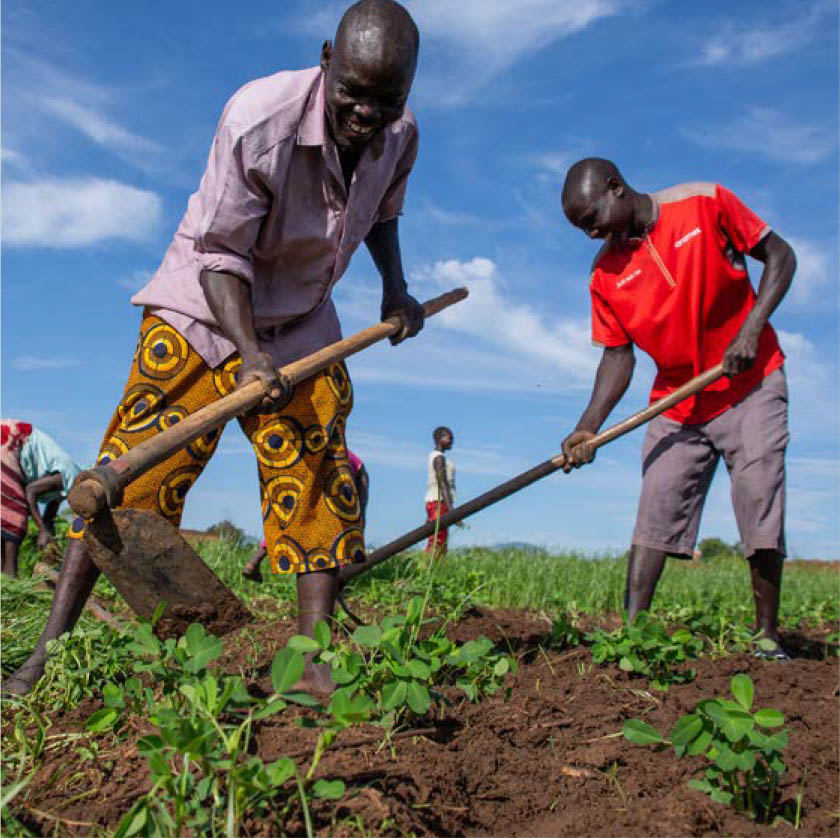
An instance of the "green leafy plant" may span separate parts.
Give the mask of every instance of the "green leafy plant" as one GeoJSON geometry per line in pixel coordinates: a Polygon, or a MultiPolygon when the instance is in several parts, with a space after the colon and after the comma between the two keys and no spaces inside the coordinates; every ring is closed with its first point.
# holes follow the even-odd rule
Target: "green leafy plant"
{"type": "Polygon", "coordinates": [[[582,634],[568,614],[565,610],[552,620],[552,627],[546,647],[556,650],[560,650],[578,646],[582,638],[582,634]]]}
{"type": "Polygon", "coordinates": [[[688,786],[709,795],[715,802],[733,806],[737,811],[768,823],[776,801],[778,781],[786,768],[781,756],[788,743],[787,730],[769,732],[784,725],[784,714],[774,709],[760,709],[753,712],[754,684],[746,674],[737,674],[730,681],[731,698],[715,698],[699,701],[693,713],[682,716],[676,723],[667,739],[651,725],[636,719],[628,720],[623,727],[623,735],[632,743],[642,745],[672,744],[677,756],[704,756],[709,764],[702,777],[689,780],[688,786]]]}
{"type": "Polygon", "coordinates": [[[159,640],[148,623],[140,627],[131,645],[134,675],[121,682],[110,682],[103,687],[103,707],[88,718],[87,730],[96,733],[112,729],[118,731],[127,715],[147,718],[155,730],[137,741],[138,750],[148,763],[152,785],[148,793],[138,800],[119,825],[116,836],[180,834],[184,830],[237,835],[246,811],[264,819],[275,817],[277,829],[293,798],[299,799],[311,834],[307,794],[334,798],[344,792],[334,783],[311,780],[324,751],[343,722],[337,722],[319,738],[308,773],[302,778],[294,761],[284,757],[266,765],[257,757],[249,756],[254,723],[284,710],[291,702],[322,709],[316,699],[293,689],[303,674],[304,656],[289,647],[276,654],[270,670],[274,693],[265,700],[250,696],[240,676],[222,676],[208,669],[221,653],[221,642],[196,623],[179,639],[159,640]],[[283,792],[281,787],[294,778],[295,786],[283,792]]]}
{"type": "Polygon", "coordinates": [[[499,689],[506,674],[516,668],[515,661],[507,655],[494,651],[492,643],[484,636],[460,646],[447,638],[440,628],[423,637],[419,637],[419,628],[433,621],[423,618],[423,601],[419,596],[410,600],[406,615],[387,616],[381,623],[358,627],[346,641],[332,645],[328,626],[322,622],[316,625],[313,638],[297,635],[289,640],[289,646],[303,653],[314,653],[316,662],[330,664],[333,680],[338,686],[328,709],[342,719],[344,707],[363,708],[369,719],[375,707],[379,719],[394,726],[408,713],[419,716],[426,714],[434,702],[442,700],[439,687],[453,681],[472,702],[499,689]]]}
{"type": "Polygon", "coordinates": [[[664,625],[645,612],[639,612],[633,622],[627,622],[619,629],[609,632],[599,628],[585,637],[591,644],[593,663],[600,664],[611,661],[617,661],[620,669],[649,677],[652,688],[667,691],[670,684],[687,682],[695,679],[694,669],[681,670],[676,668],[690,658],[696,658],[702,650],[704,642],[686,629],[680,629],[669,635],[664,625]]]}

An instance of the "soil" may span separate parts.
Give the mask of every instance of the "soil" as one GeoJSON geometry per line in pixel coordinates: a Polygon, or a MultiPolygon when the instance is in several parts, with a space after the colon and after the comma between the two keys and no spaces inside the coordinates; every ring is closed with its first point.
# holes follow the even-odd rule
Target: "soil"
{"type": "MultiPolygon", "coordinates": [[[[792,813],[798,794],[801,799],[801,835],[837,835],[840,788],[838,744],[838,659],[825,657],[820,635],[785,634],[785,641],[799,656],[786,663],[760,661],[745,655],[695,662],[696,680],[661,693],[648,689],[647,682],[610,666],[592,667],[589,650],[543,651],[549,625],[545,619],[515,611],[473,611],[449,631],[459,642],[483,634],[519,658],[519,669],[504,690],[478,704],[469,704],[452,691],[444,719],[428,717],[383,745],[383,730],[368,725],[342,733],[323,758],[316,776],[344,779],[348,791],[340,802],[312,801],[312,816],[319,835],[395,834],[557,836],[670,835],[746,835],[787,833],[784,824],[771,832],[686,786],[686,781],[699,774],[702,759],[677,759],[672,751],[633,746],[617,734],[626,718],[643,718],[665,732],[701,698],[727,694],[731,676],[746,671],[756,684],[756,705],[783,711],[790,740],[785,756],[788,767],[781,784],[782,801],[792,813]]],[[[72,740],[54,739],[35,778],[10,808],[37,833],[88,835],[94,825],[111,830],[149,784],[145,761],[137,752],[135,739],[148,732],[142,725],[126,739],[106,741],[95,760],[80,760],[72,740]]],[[[244,674],[255,692],[270,690],[269,668],[272,657],[294,631],[293,621],[248,626],[225,639],[224,669],[244,674]]],[[[261,723],[255,736],[258,752],[265,762],[290,755],[306,768],[317,733],[289,721],[306,711],[292,711],[261,723]]],[[[53,719],[49,735],[78,731],[99,704],[88,700],[74,711],[53,719]]],[[[286,834],[304,834],[300,810],[294,807],[283,826],[286,834]]],[[[252,821],[243,835],[276,835],[275,827],[252,821]]]]}

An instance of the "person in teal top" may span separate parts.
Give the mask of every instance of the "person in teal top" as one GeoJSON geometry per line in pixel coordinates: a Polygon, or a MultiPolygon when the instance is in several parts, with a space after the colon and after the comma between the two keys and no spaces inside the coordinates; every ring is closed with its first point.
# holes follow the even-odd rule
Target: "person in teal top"
{"type": "Polygon", "coordinates": [[[52,438],[29,423],[3,419],[2,424],[3,437],[2,444],[2,572],[16,577],[19,547],[25,535],[29,514],[39,528],[38,547],[44,550],[54,539],[54,521],[61,503],[81,469],[52,438]],[[42,515],[38,504],[45,504],[42,515]]]}

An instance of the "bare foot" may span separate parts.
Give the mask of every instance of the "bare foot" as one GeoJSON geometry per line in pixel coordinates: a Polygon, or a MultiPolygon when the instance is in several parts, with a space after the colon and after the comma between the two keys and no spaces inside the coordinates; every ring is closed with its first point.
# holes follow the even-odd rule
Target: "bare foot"
{"type": "Polygon", "coordinates": [[[33,655],[14,673],[4,678],[0,689],[0,693],[3,697],[27,695],[34,687],[43,674],[45,666],[46,659],[39,656],[33,655]]]}
{"type": "Polygon", "coordinates": [[[259,565],[254,565],[249,561],[244,567],[241,574],[247,579],[258,582],[262,582],[263,580],[259,565]]]}

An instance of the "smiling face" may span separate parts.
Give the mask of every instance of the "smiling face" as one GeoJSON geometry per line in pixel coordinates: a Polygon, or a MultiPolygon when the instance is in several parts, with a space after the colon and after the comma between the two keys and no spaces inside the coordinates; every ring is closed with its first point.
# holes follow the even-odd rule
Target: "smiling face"
{"type": "Polygon", "coordinates": [[[330,133],[341,150],[360,152],[383,128],[401,117],[412,85],[417,57],[416,30],[406,12],[395,4],[373,2],[355,7],[343,19],[336,36],[335,48],[329,41],[324,44],[321,55],[321,66],[325,76],[325,111],[330,133]]]}

